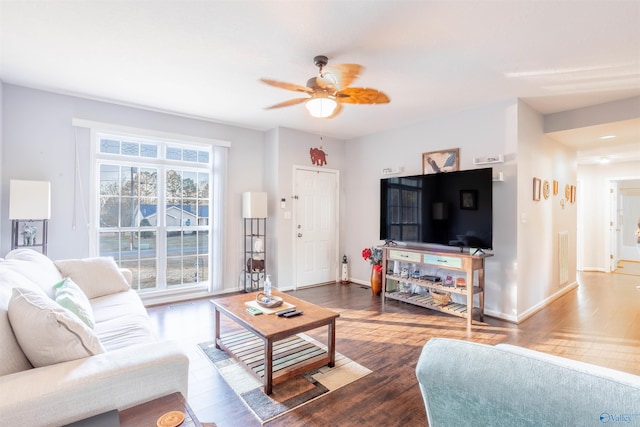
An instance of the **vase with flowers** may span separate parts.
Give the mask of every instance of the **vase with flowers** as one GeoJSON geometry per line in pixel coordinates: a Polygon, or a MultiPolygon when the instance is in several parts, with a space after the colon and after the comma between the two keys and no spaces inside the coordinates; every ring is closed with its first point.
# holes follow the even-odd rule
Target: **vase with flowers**
{"type": "Polygon", "coordinates": [[[381,263],[382,259],[382,249],[372,247],[363,249],[362,254],[363,260],[368,261],[372,265],[371,276],[370,280],[372,293],[374,296],[380,294],[382,290],[382,267],[381,263]]]}

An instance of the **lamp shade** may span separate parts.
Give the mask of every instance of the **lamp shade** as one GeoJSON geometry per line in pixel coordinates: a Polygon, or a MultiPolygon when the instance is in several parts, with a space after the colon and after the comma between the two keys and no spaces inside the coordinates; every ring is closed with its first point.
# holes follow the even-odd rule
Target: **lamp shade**
{"type": "Polygon", "coordinates": [[[35,220],[50,219],[51,215],[51,197],[50,182],[44,181],[10,180],[10,187],[9,214],[9,219],[35,220]]]}
{"type": "Polygon", "coordinates": [[[267,192],[244,192],[242,199],[243,204],[242,207],[242,214],[243,218],[267,218],[267,192]]]}
{"type": "Polygon", "coordinates": [[[319,118],[327,118],[333,114],[337,106],[337,102],[333,99],[325,97],[315,97],[306,101],[305,105],[311,116],[319,118]]]}

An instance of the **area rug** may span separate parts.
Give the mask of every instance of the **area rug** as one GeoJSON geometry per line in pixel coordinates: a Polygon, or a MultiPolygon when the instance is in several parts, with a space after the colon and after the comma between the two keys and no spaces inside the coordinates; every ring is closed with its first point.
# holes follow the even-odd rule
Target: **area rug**
{"type": "MultiPolygon", "coordinates": [[[[335,367],[331,368],[326,366],[312,370],[300,376],[289,379],[273,386],[273,391],[271,395],[264,394],[262,383],[247,371],[245,367],[232,358],[224,351],[216,348],[214,341],[198,344],[200,348],[231,387],[246,405],[263,424],[359,379],[373,372],[336,351],[335,367]]],[[[310,337],[304,334],[297,334],[300,339],[310,342],[326,351],[326,346],[310,337]]],[[[255,339],[261,342],[257,337],[255,339]]]]}

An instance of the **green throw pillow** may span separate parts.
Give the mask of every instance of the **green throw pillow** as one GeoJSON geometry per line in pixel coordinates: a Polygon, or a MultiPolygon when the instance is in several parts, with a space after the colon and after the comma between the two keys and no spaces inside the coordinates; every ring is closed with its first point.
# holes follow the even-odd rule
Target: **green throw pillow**
{"type": "Polygon", "coordinates": [[[69,278],[65,278],[64,280],[54,285],[54,300],[61,306],[73,313],[85,323],[89,328],[93,329],[95,325],[91,306],[89,300],[80,288],[69,278]]]}

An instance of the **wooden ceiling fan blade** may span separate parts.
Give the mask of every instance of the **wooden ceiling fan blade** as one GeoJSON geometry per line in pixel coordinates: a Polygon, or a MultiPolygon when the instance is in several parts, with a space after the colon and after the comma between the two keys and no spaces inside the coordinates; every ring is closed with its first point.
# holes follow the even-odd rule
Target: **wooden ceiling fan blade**
{"type": "Polygon", "coordinates": [[[389,97],[379,90],[366,88],[347,88],[340,91],[335,95],[337,100],[342,103],[357,104],[378,104],[389,103],[390,101],[389,97]]]}
{"type": "Polygon", "coordinates": [[[261,78],[260,81],[266,84],[276,87],[288,90],[312,94],[313,93],[312,89],[307,87],[290,83],[273,80],[269,79],[261,78]]]}
{"type": "Polygon", "coordinates": [[[337,64],[339,65],[325,67],[322,72],[322,76],[317,77],[317,85],[324,88],[332,87],[341,90],[350,86],[365,68],[357,64],[337,64]]]}
{"type": "Polygon", "coordinates": [[[292,99],[267,107],[264,108],[266,109],[272,109],[286,107],[296,105],[307,101],[310,98],[294,98],[296,99],[292,99]]]}

